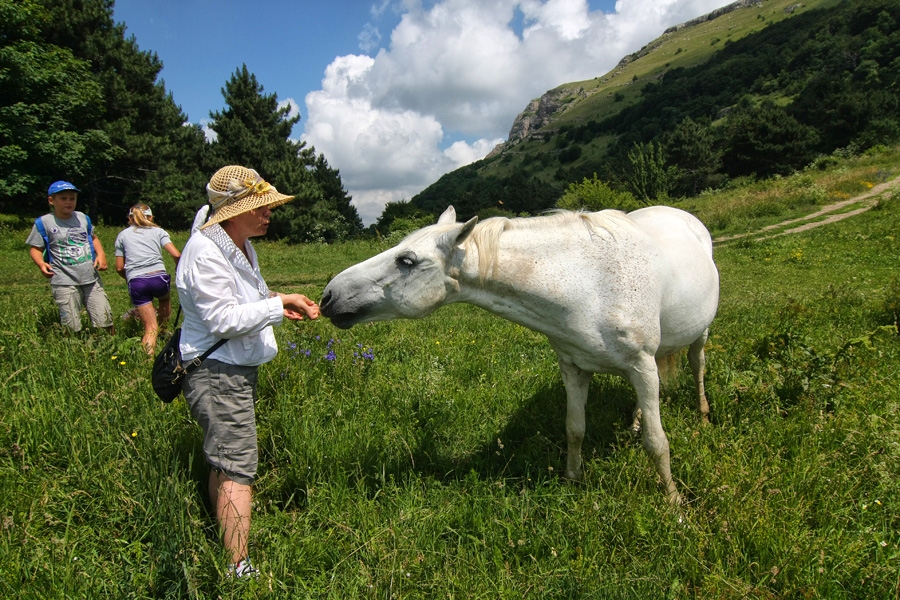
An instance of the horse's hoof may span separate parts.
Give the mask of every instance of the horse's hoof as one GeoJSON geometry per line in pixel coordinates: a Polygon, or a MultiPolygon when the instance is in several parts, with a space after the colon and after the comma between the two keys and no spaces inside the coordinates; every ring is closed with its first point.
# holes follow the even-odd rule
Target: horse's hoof
{"type": "Polygon", "coordinates": [[[580,473],[576,473],[571,471],[567,471],[562,478],[565,483],[570,484],[577,484],[581,483],[582,478],[580,473]]]}

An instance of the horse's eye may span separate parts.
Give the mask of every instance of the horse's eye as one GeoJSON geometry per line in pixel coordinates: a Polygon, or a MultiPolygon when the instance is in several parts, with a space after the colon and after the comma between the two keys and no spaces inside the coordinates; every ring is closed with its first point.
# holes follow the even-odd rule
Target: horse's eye
{"type": "Polygon", "coordinates": [[[409,268],[415,266],[416,262],[416,256],[411,253],[404,253],[396,258],[396,263],[398,267],[409,268]]]}

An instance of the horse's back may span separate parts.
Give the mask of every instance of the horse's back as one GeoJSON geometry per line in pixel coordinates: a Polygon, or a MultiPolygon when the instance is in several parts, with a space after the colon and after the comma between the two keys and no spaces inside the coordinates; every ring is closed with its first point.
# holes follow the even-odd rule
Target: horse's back
{"type": "Polygon", "coordinates": [[[665,206],[652,206],[628,213],[629,217],[652,239],[657,248],[657,271],[660,277],[662,294],[660,312],[661,341],[659,355],[664,355],[690,344],[706,330],[715,315],[718,306],[719,284],[718,272],[712,257],[712,240],[706,228],[696,217],[682,210],[665,206]]]}
{"type": "Polygon", "coordinates": [[[668,206],[650,206],[626,214],[642,229],[663,246],[673,250],[682,249],[687,252],[694,251],[690,246],[695,240],[710,258],[712,257],[712,240],[708,231],[701,221],[688,212],[668,206]]]}

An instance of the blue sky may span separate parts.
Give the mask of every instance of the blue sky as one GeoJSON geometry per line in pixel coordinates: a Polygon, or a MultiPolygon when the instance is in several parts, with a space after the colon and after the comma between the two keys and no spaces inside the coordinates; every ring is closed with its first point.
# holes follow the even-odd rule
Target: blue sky
{"type": "Polygon", "coordinates": [[[505,138],[514,119],[530,100],[563,83],[587,79],[607,73],[620,59],[660,35],[668,27],[702,15],[729,2],[719,0],[349,0],[115,0],[114,20],[123,22],[142,50],[156,52],[164,65],[160,76],[191,122],[205,124],[211,112],[225,108],[220,88],[245,63],[268,93],[274,93],[302,116],[292,135],[315,147],[340,174],[365,224],[375,222],[386,202],[407,200],[451,170],[479,159],[505,138]]]}

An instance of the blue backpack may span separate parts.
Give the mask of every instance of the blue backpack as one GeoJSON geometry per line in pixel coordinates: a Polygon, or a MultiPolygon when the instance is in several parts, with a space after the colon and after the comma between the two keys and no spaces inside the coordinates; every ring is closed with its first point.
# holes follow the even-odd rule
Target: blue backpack
{"type": "MultiPolygon", "coordinates": [[[[44,221],[45,217],[47,219],[54,217],[50,214],[35,219],[35,226],[39,234],[43,239],[45,245],[44,254],[45,262],[52,263],[52,256],[50,252],[50,241],[47,232],[47,226],[44,221]]],[[[91,250],[92,260],[96,260],[96,251],[93,242],[93,230],[91,221],[89,217],[83,213],[76,211],[75,214],[82,226],[86,229],[88,237],[88,243],[91,250]]]]}

